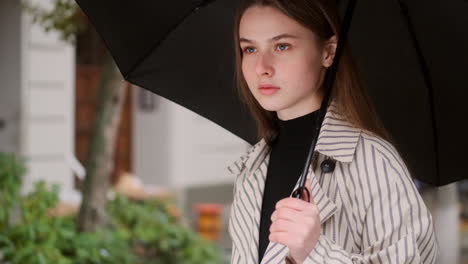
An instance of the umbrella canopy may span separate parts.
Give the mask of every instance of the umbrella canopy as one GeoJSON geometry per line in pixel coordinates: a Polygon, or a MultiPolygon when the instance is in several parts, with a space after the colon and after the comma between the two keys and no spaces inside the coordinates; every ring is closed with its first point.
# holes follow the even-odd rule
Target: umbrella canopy
{"type": "Polygon", "coordinates": [[[213,1],[157,1],[147,0],[136,2],[122,0],[76,1],[87,15],[108,48],[122,74],[127,81],[160,95],[197,113],[218,124],[251,144],[257,141],[255,125],[247,110],[240,103],[234,85],[234,64],[233,29],[234,11],[239,1],[213,1]]]}
{"type": "Polygon", "coordinates": [[[422,181],[433,185],[440,186],[459,180],[468,178],[468,174],[463,165],[464,161],[463,154],[468,147],[467,131],[464,125],[468,111],[462,104],[468,93],[468,50],[462,47],[468,47],[468,5],[466,1],[364,1],[358,1],[349,34],[354,53],[367,82],[370,94],[385,125],[395,139],[396,146],[406,160],[413,175],[422,181]]]}
{"type": "MultiPolygon", "coordinates": [[[[468,6],[466,1],[382,1],[360,0],[356,7],[349,33],[349,41],[379,114],[415,177],[426,183],[439,186],[467,178],[468,174],[462,166],[464,153],[468,146],[464,124],[468,112],[463,105],[468,86],[468,52],[464,47],[468,47],[468,6]]],[[[199,1],[162,1],[143,0],[136,2],[120,0],[76,0],[88,16],[110,51],[125,79],[134,84],[154,92],[211,120],[252,144],[257,141],[254,122],[239,101],[234,85],[234,63],[233,30],[234,12],[239,2],[231,0],[199,1]]],[[[339,1],[343,8],[348,1],[339,1]]]]}

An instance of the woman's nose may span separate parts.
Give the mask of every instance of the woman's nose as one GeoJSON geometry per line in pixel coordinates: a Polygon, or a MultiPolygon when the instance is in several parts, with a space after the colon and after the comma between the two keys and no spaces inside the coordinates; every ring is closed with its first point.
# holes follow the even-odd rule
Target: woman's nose
{"type": "Polygon", "coordinates": [[[274,68],[272,62],[272,58],[267,54],[259,54],[256,65],[256,71],[257,75],[262,76],[272,76],[274,73],[274,68]]]}

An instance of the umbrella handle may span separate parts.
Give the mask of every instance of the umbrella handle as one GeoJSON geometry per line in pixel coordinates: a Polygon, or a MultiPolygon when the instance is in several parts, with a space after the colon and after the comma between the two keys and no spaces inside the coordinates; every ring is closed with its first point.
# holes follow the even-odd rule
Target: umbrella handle
{"type": "MultiPolygon", "coordinates": [[[[293,192],[293,196],[296,198],[302,199],[303,192],[304,188],[309,195],[310,195],[307,189],[304,187],[305,183],[305,178],[309,169],[312,157],[315,150],[316,144],[320,131],[322,123],[326,114],[327,109],[329,104],[331,93],[333,85],[336,75],[341,55],[347,36],[352,19],[357,0],[350,0],[347,6],[343,22],[343,26],[339,35],[338,43],[336,52],[333,64],[326,72],[324,83],[325,90],[325,94],[320,107],[315,124],[316,127],[314,133],[313,139],[310,146],[303,172],[299,180],[299,185],[298,189],[293,192]]],[[[308,201],[311,198],[307,197],[308,201]]]]}
{"type": "Polygon", "coordinates": [[[305,201],[310,202],[310,193],[308,189],[304,186],[300,186],[293,192],[292,197],[304,200],[305,201]],[[304,192],[305,190],[306,196],[306,197],[303,196],[304,192]]]}

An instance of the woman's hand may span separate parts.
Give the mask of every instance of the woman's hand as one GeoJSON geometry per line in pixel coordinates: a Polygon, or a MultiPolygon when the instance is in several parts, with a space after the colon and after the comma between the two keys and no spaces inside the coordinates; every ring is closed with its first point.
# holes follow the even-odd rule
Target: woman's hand
{"type": "Polygon", "coordinates": [[[308,179],[305,185],[311,194],[310,203],[296,198],[291,197],[285,198],[277,202],[276,208],[271,217],[272,223],[270,227],[270,241],[276,242],[285,245],[289,248],[289,255],[297,264],[302,264],[307,257],[315,247],[320,235],[320,222],[319,211],[312,196],[310,188],[310,182],[308,179]]]}

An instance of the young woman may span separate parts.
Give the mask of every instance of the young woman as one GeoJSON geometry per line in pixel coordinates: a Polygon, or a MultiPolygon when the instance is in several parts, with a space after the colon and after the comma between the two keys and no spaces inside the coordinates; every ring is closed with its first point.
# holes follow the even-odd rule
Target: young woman
{"type": "Polygon", "coordinates": [[[326,69],[332,65],[339,31],[339,20],[334,0],[251,0],[243,2],[235,22],[237,77],[240,95],[257,122],[260,141],[227,168],[235,179],[234,196],[229,222],[229,232],[233,241],[231,263],[435,263],[438,248],[431,216],[417,190],[403,161],[393,146],[376,116],[347,49],[343,52],[329,108],[322,124],[314,158],[307,176],[307,186],[311,195],[310,203],[290,196],[296,187],[311,142],[315,119],[324,94],[322,86],[326,69]]]}

